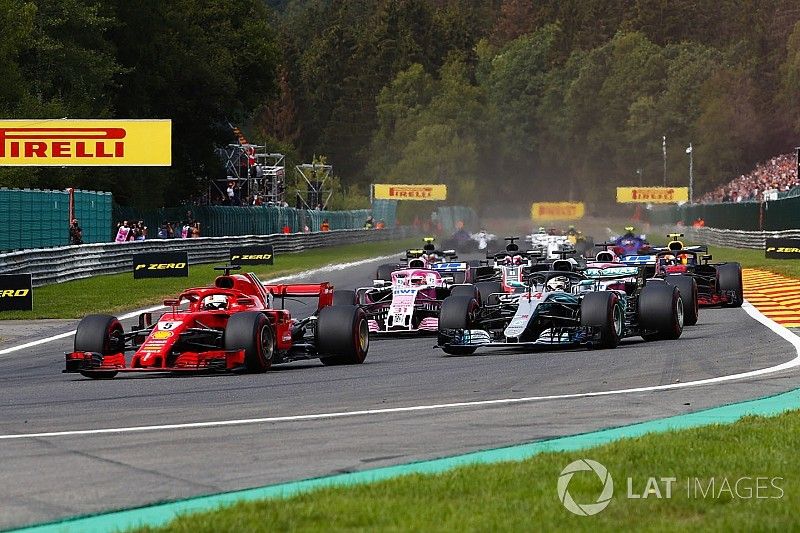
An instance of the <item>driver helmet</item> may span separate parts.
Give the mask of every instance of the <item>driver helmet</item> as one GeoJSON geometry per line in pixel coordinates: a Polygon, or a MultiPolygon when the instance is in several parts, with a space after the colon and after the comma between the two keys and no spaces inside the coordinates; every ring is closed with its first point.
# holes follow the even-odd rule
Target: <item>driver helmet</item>
{"type": "Polygon", "coordinates": [[[203,310],[219,310],[226,309],[227,305],[227,297],[224,295],[217,294],[219,295],[211,295],[204,298],[203,303],[203,310]]]}
{"type": "Polygon", "coordinates": [[[422,276],[412,276],[410,280],[410,284],[414,286],[418,286],[425,285],[426,283],[426,278],[422,276]]]}
{"type": "Polygon", "coordinates": [[[519,265],[523,264],[523,259],[521,256],[517,255],[513,257],[513,262],[515,265],[519,265]]]}
{"type": "Polygon", "coordinates": [[[569,279],[565,276],[555,276],[547,281],[546,286],[547,290],[551,292],[556,291],[566,291],[569,285],[569,279]]]}

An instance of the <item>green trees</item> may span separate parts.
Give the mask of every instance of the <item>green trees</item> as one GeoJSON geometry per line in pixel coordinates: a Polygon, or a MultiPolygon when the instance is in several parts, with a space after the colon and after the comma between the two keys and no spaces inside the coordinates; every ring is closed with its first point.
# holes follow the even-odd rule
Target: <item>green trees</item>
{"type": "Polygon", "coordinates": [[[5,117],[70,117],[171,118],[173,122],[173,167],[168,169],[0,169],[0,185],[52,187],[73,186],[112,190],[121,203],[173,204],[204,189],[210,179],[221,177],[213,147],[232,141],[228,121],[300,161],[323,155],[334,165],[344,187],[363,192],[371,181],[445,181],[457,201],[474,202],[489,195],[526,203],[531,198],[609,200],[617,184],[662,184],[661,138],[668,137],[668,184],[683,184],[686,178],[686,145],[695,146],[695,172],[699,193],[764,159],[798,144],[800,121],[800,13],[795,0],[715,2],[711,0],[335,0],[179,0],[0,0],[0,113],[5,117]]]}

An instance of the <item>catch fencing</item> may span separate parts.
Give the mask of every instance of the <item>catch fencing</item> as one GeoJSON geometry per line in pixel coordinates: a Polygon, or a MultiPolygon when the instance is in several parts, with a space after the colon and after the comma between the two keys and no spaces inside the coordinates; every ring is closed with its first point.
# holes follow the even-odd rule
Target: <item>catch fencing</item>
{"type": "MultiPolygon", "coordinates": [[[[286,227],[290,233],[301,232],[307,227],[312,232],[321,231],[323,223],[326,219],[331,230],[356,229],[363,228],[367,219],[371,213],[369,209],[342,211],[303,210],[287,207],[257,206],[192,206],[144,210],[114,205],[113,216],[115,224],[124,221],[134,221],[143,220],[148,229],[148,238],[155,238],[162,224],[169,223],[179,227],[190,218],[199,223],[201,236],[214,237],[241,235],[266,235],[282,232],[286,227]]],[[[388,227],[396,225],[393,218],[385,222],[388,227]]]]}
{"type": "MultiPolygon", "coordinates": [[[[30,189],[16,189],[0,188],[0,250],[8,250],[65,245],[69,242],[69,193],[65,191],[30,189]]],[[[112,206],[112,197],[111,193],[78,190],[74,192],[74,216],[79,220],[84,243],[109,242],[110,225],[112,206]]]]}
{"type": "Polygon", "coordinates": [[[800,238],[800,229],[776,231],[750,231],[723,229],[706,227],[681,227],[677,228],[673,226],[656,233],[665,233],[677,231],[682,232],[689,242],[736,248],[764,249],[766,238],[800,238]]]}
{"type": "Polygon", "coordinates": [[[243,246],[272,244],[276,254],[298,252],[313,248],[405,238],[412,234],[409,227],[400,227],[380,230],[342,230],[304,234],[253,235],[230,237],[206,237],[186,239],[152,240],[97,244],[28,250],[0,255],[0,274],[32,274],[34,287],[105,274],[131,272],[133,254],[166,251],[187,251],[190,265],[194,264],[228,260],[230,248],[234,246],[243,246]]]}
{"type": "Polygon", "coordinates": [[[680,222],[689,227],[696,219],[702,219],[706,226],[725,229],[751,231],[764,231],[771,232],[785,230],[789,228],[800,228],[800,197],[795,196],[760,202],[739,202],[708,204],[685,204],[681,206],[655,207],[650,211],[650,222],[656,224],[672,225],[680,222]]]}

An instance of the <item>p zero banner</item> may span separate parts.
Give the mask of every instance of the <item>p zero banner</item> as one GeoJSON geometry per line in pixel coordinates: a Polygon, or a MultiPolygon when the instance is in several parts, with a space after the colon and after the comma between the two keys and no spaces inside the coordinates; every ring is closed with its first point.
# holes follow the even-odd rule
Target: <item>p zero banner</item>
{"type": "Polygon", "coordinates": [[[375,199],[390,200],[446,200],[447,196],[447,186],[443,184],[432,184],[428,185],[424,184],[419,185],[415,184],[374,184],[374,195],[375,199]]]}
{"type": "Polygon", "coordinates": [[[272,245],[259,245],[257,246],[231,247],[230,251],[230,264],[237,265],[274,265],[274,250],[272,245]]]}
{"type": "Polygon", "coordinates": [[[153,252],[133,255],[133,279],[152,278],[181,277],[188,277],[188,253],[185,251],[181,252],[153,252]]]}
{"type": "Polygon", "coordinates": [[[546,202],[542,203],[532,203],[531,216],[533,220],[541,220],[545,221],[552,220],[574,220],[583,218],[585,211],[585,207],[583,202],[546,202]]]}
{"type": "Polygon", "coordinates": [[[32,310],[32,276],[29,274],[6,274],[0,276],[0,311],[13,310],[32,310]]]}
{"type": "Polygon", "coordinates": [[[800,259],[800,239],[784,238],[767,238],[765,245],[765,258],[782,259],[800,259]]]}
{"type": "Polygon", "coordinates": [[[0,120],[0,165],[13,166],[171,166],[171,120],[61,120],[31,119],[27,120],[0,120]]]}
{"type": "Polygon", "coordinates": [[[617,187],[616,194],[618,203],[659,203],[664,204],[688,202],[688,187],[617,187]]]}

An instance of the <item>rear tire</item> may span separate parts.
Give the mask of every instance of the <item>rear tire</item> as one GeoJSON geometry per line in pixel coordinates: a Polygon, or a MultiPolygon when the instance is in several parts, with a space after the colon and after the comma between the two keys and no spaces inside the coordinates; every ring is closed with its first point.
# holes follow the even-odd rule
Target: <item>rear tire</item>
{"type": "Polygon", "coordinates": [[[489,304],[489,301],[492,294],[502,293],[504,292],[501,283],[494,281],[484,281],[475,283],[475,286],[480,296],[481,305],[485,305],[489,304]]]}
{"type": "Polygon", "coordinates": [[[740,263],[736,262],[721,264],[717,267],[719,284],[720,291],[733,291],[735,296],[732,301],[725,305],[728,307],[741,307],[744,301],[743,292],[742,272],[740,263]]]}
{"type": "Polygon", "coordinates": [[[369,348],[369,329],[365,313],[361,308],[350,305],[338,305],[321,308],[316,323],[316,346],[322,363],[327,366],[339,365],[360,364],[364,362],[369,348]]]}
{"type": "Polygon", "coordinates": [[[600,348],[608,349],[617,347],[624,332],[624,313],[620,304],[618,295],[610,291],[588,292],[581,301],[581,326],[592,326],[600,329],[600,348]]]}
{"type": "Polygon", "coordinates": [[[683,301],[684,317],[684,326],[692,326],[696,324],[698,320],[699,311],[698,292],[697,283],[694,277],[681,275],[667,275],[665,281],[669,284],[678,287],[683,301]]]}
{"type": "Polygon", "coordinates": [[[683,302],[679,289],[675,286],[665,283],[647,284],[642,290],[639,297],[639,323],[641,327],[649,332],[642,335],[645,340],[678,339],[683,332],[683,302]]]}
{"type": "Polygon", "coordinates": [[[397,269],[398,265],[394,263],[389,264],[383,264],[378,267],[375,279],[380,280],[387,281],[391,281],[391,274],[397,269]]]}
{"type": "MultiPolygon", "coordinates": [[[[118,319],[109,315],[88,315],[81,320],[77,327],[74,342],[74,352],[89,352],[98,353],[104,356],[124,352],[123,328],[118,319]]],[[[95,379],[111,379],[118,373],[116,371],[93,371],[82,375],[95,379]]]]}
{"type": "Polygon", "coordinates": [[[467,295],[455,295],[447,298],[443,301],[438,322],[439,328],[438,343],[442,348],[445,353],[453,355],[469,355],[475,352],[478,347],[468,346],[445,346],[449,339],[440,332],[446,329],[471,329],[474,323],[475,315],[479,306],[478,302],[475,297],[467,295]]]}
{"type": "Polygon", "coordinates": [[[480,296],[477,289],[474,285],[470,284],[462,284],[453,286],[449,295],[450,296],[465,296],[472,297],[476,299],[480,296]]]}
{"type": "Polygon", "coordinates": [[[240,312],[232,315],[228,320],[223,336],[223,346],[225,350],[245,350],[245,370],[250,373],[264,373],[271,365],[274,352],[274,332],[267,316],[260,312],[240,312]]]}

